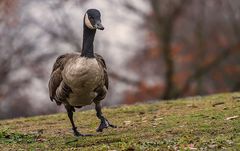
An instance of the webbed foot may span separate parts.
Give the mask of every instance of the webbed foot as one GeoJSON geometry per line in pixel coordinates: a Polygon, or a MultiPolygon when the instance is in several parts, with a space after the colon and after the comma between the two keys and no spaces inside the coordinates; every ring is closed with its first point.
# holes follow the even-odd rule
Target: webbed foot
{"type": "Polygon", "coordinates": [[[102,119],[100,124],[96,131],[98,132],[102,132],[103,130],[104,129],[109,127],[116,128],[117,128],[117,126],[110,124],[110,123],[107,119],[103,118],[105,119],[102,119]]]}
{"type": "Polygon", "coordinates": [[[74,136],[79,137],[92,136],[94,135],[91,134],[83,134],[77,131],[77,128],[74,128],[73,130],[74,136]]]}

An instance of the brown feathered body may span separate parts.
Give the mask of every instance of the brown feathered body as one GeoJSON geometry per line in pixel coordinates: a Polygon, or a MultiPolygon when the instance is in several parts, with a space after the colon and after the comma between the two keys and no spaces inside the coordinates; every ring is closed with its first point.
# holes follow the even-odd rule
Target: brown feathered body
{"type": "Polygon", "coordinates": [[[75,107],[79,107],[91,104],[94,101],[101,101],[105,96],[107,92],[108,86],[108,78],[106,65],[104,59],[99,55],[95,53],[93,58],[89,58],[80,56],[80,53],[70,53],[59,56],[53,66],[53,68],[49,82],[49,91],[50,99],[55,100],[58,105],[63,103],[75,107]]]}

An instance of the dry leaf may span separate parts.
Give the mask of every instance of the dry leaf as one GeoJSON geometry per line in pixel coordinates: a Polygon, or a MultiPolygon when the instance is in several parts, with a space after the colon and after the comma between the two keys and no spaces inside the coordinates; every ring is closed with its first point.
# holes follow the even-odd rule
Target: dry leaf
{"type": "Polygon", "coordinates": [[[240,116],[234,116],[230,117],[227,117],[226,120],[232,120],[238,118],[240,116]]]}
{"type": "Polygon", "coordinates": [[[131,122],[132,121],[124,121],[124,125],[129,125],[131,122]]]}
{"type": "Polygon", "coordinates": [[[163,118],[155,118],[154,121],[163,120],[163,118]]]}
{"type": "Polygon", "coordinates": [[[220,105],[225,104],[225,102],[217,102],[211,105],[214,107],[220,105]]]}

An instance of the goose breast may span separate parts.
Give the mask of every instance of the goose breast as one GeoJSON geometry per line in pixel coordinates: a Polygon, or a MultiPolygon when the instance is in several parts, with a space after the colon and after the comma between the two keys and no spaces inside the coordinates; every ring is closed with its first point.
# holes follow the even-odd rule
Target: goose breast
{"type": "Polygon", "coordinates": [[[97,96],[97,93],[93,91],[100,85],[104,85],[103,80],[104,76],[104,72],[102,68],[99,65],[96,59],[92,58],[78,57],[68,61],[62,73],[63,81],[71,88],[73,92],[69,95],[68,101],[71,105],[75,106],[86,105],[91,104],[93,99],[97,96]]]}

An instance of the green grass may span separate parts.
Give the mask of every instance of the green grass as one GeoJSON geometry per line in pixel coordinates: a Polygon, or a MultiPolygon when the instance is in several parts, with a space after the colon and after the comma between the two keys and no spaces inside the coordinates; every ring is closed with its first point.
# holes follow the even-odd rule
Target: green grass
{"type": "Polygon", "coordinates": [[[169,101],[160,102],[117,107],[113,108],[105,108],[103,111],[106,117],[113,123],[119,126],[117,129],[107,129],[100,133],[96,133],[95,131],[99,123],[94,110],[77,112],[74,117],[79,130],[83,133],[90,133],[96,135],[89,137],[81,137],[77,138],[72,135],[70,123],[68,119],[67,114],[63,113],[46,116],[41,116],[0,121],[0,144],[1,150],[90,150],[155,150],[240,150],[240,101],[232,97],[235,96],[240,96],[240,93],[231,93],[227,94],[221,94],[203,97],[194,97],[169,101]],[[236,116],[228,121],[226,118],[236,116]]]}

